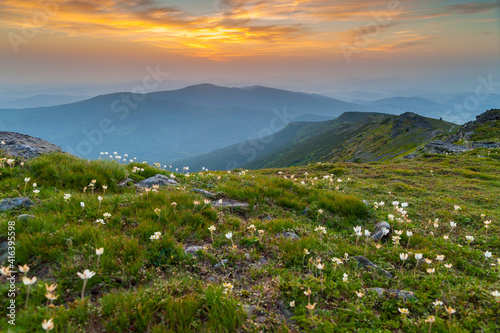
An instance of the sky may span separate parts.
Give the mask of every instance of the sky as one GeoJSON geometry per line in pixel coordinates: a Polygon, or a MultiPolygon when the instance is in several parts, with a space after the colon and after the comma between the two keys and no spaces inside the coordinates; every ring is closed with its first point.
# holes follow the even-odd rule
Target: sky
{"type": "Polygon", "coordinates": [[[500,80],[500,1],[422,0],[299,0],[295,1],[283,0],[103,0],[97,1],[75,0],[43,0],[39,1],[1,0],[0,8],[0,85],[100,84],[141,81],[148,73],[147,68],[159,68],[169,74],[169,80],[180,82],[251,82],[264,85],[283,86],[298,82],[320,88],[335,80],[395,78],[432,85],[447,85],[458,91],[472,90],[478,77],[492,74],[500,80]]]}

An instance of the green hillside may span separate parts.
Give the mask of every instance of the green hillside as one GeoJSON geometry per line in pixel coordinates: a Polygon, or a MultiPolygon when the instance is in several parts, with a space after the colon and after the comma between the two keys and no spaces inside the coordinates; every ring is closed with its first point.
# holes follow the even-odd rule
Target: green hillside
{"type": "Polygon", "coordinates": [[[0,241],[2,248],[15,232],[15,256],[4,263],[18,271],[18,266],[27,265],[29,272],[16,274],[15,283],[10,284],[4,274],[0,278],[1,305],[4,310],[15,299],[15,328],[3,319],[0,324],[0,331],[31,332],[42,331],[42,321],[52,319],[56,332],[397,332],[494,332],[500,330],[499,274],[500,168],[499,149],[487,151],[483,149],[456,156],[438,156],[371,164],[325,163],[282,169],[184,174],[175,174],[178,185],[145,191],[117,185],[127,176],[136,182],[157,174],[171,174],[145,164],[120,164],[110,161],[88,161],[61,154],[43,156],[22,164],[4,159],[0,162],[0,205],[3,198],[27,196],[35,203],[29,208],[0,211],[0,241]],[[193,188],[204,189],[215,193],[216,198],[238,200],[250,204],[247,209],[222,207],[208,203],[193,188]],[[381,241],[354,234],[353,227],[358,226],[373,233],[375,223],[387,220],[391,225],[391,236],[381,241]],[[355,257],[364,255],[381,269],[362,269],[355,257]],[[370,288],[407,291],[402,299],[391,291],[382,297],[370,288]],[[20,277],[37,278],[29,289],[20,277]],[[417,252],[430,262],[415,261],[417,252]],[[184,251],[192,245],[198,246],[191,255],[184,251]],[[57,284],[56,289],[48,293],[46,285],[57,284]]]}
{"type": "Polygon", "coordinates": [[[180,162],[197,170],[205,167],[209,169],[224,170],[239,167],[254,169],[273,167],[285,167],[318,162],[334,162],[338,161],[355,162],[367,162],[388,160],[411,153],[418,147],[440,134],[448,133],[459,126],[444,121],[423,117],[410,113],[406,113],[399,116],[378,113],[346,112],[334,120],[316,123],[290,123],[286,128],[270,137],[245,142],[180,162]]]}

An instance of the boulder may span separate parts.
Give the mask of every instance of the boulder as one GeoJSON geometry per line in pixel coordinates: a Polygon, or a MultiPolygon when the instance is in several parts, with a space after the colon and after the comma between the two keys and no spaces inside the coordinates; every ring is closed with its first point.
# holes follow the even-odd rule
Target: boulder
{"type": "Polygon", "coordinates": [[[189,254],[194,256],[199,251],[201,251],[205,248],[202,246],[190,245],[192,246],[187,246],[184,250],[186,254],[189,254]]]}
{"type": "Polygon", "coordinates": [[[363,256],[354,256],[350,258],[357,260],[358,264],[358,265],[366,269],[372,269],[377,271],[389,278],[393,278],[392,274],[376,265],[369,260],[363,256]]]}
{"type": "Polygon", "coordinates": [[[446,143],[442,141],[438,140],[430,142],[429,143],[425,145],[423,149],[424,153],[431,154],[446,154],[444,153],[455,154],[465,152],[471,150],[471,149],[466,146],[462,145],[457,145],[449,143],[446,143]]]}
{"type": "Polygon", "coordinates": [[[163,186],[175,185],[179,184],[174,180],[166,176],[161,174],[158,174],[154,176],[146,179],[134,185],[141,188],[150,188],[154,185],[163,186]]]}
{"type": "Polygon", "coordinates": [[[0,243],[0,266],[2,266],[4,265],[4,261],[8,258],[8,243],[7,241],[0,243]]]}
{"type": "Polygon", "coordinates": [[[376,291],[380,298],[381,297],[396,297],[404,301],[411,300],[417,300],[419,299],[415,296],[414,292],[404,290],[396,289],[388,289],[380,288],[376,287],[378,288],[370,288],[367,290],[376,291]]]}
{"type": "Polygon", "coordinates": [[[3,199],[0,203],[0,211],[5,211],[13,209],[23,208],[27,208],[35,204],[30,200],[31,199],[24,197],[20,197],[22,198],[11,198],[3,199]]]}
{"type": "Polygon", "coordinates": [[[217,201],[211,201],[211,205],[215,207],[224,208],[241,208],[246,209],[250,208],[248,203],[240,202],[235,200],[229,199],[221,199],[217,201]]]}
{"type": "Polygon", "coordinates": [[[213,199],[217,198],[217,194],[201,189],[193,188],[192,191],[199,193],[209,198],[213,199]]]}
{"type": "Polygon", "coordinates": [[[293,232],[282,232],[284,233],[280,233],[276,234],[276,237],[282,237],[286,239],[288,239],[297,240],[301,238],[295,233],[293,232]]]}
{"type": "Polygon", "coordinates": [[[123,180],[118,183],[117,182],[117,187],[120,188],[124,188],[129,186],[129,183],[133,183],[133,180],[131,178],[127,178],[123,180]]]}
{"type": "Polygon", "coordinates": [[[375,229],[372,233],[372,234],[371,238],[376,241],[378,241],[385,237],[388,237],[391,231],[391,226],[387,222],[383,221],[381,222],[380,222],[375,225],[375,229]],[[384,228],[389,230],[389,233],[385,234],[384,234],[383,230],[384,228]]]}
{"type": "Polygon", "coordinates": [[[17,221],[26,221],[30,220],[35,219],[35,216],[34,215],[26,214],[22,214],[20,215],[19,215],[17,219],[19,220],[17,221]]]}
{"type": "Polygon", "coordinates": [[[56,152],[62,152],[61,147],[44,140],[26,135],[13,132],[8,132],[0,131],[0,142],[4,142],[5,144],[0,145],[0,149],[4,151],[8,155],[13,157],[28,158],[33,158],[45,154],[56,152]]]}

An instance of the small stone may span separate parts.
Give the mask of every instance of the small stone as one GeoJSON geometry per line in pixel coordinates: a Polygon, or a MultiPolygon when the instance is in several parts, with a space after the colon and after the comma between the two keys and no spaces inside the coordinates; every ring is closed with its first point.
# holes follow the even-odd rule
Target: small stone
{"type": "Polygon", "coordinates": [[[238,208],[247,209],[249,208],[249,204],[230,199],[222,199],[221,198],[222,202],[218,201],[211,201],[211,205],[217,208],[219,207],[226,208],[238,208]]]}
{"type": "Polygon", "coordinates": [[[11,198],[3,199],[0,203],[0,211],[5,211],[13,209],[22,208],[26,208],[31,206],[35,204],[30,200],[31,199],[24,197],[20,197],[22,198],[11,198]]]}
{"type": "Polygon", "coordinates": [[[284,233],[280,233],[276,234],[276,237],[282,237],[286,239],[288,239],[297,240],[301,238],[295,233],[293,232],[282,232],[284,233]]]}
{"type": "Polygon", "coordinates": [[[357,260],[358,264],[364,268],[368,269],[369,268],[376,269],[374,270],[378,271],[384,275],[389,278],[393,278],[392,274],[376,265],[369,260],[363,256],[354,256],[350,258],[357,260]]]}
{"type": "Polygon", "coordinates": [[[19,215],[17,219],[19,220],[17,221],[26,221],[30,220],[35,219],[35,216],[33,215],[26,214],[22,214],[20,215],[19,215]]]}
{"type": "Polygon", "coordinates": [[[385,237],[388,237],[391,231],[391,226],[387,222],[383,221],[381,222],[380,222],[375,225],[375,229],[372,234],[371,238],[376,241],[378,241],[385,237]],[[389,233],[384,235],[383,230],[384,228],[389,230],[389,233]]]}
{"type": "Polygon", "coordinates": [[[209,198],[215,199],[216,197],[217,199],[217,194],[201,189],[193,188],[192,191],[199,193],[209,198]]]}
{"type": "Polygon", "coordinates": [[[131,178],[127,178],[123,180],[118,183],[117,182],[117,187],[119,188],[123,188],[128,187],[131,182],[133,185],[133,180],[131,178]]]}
{"type": "Polygon", "coordinates": [[[8,255],[8,243],[7,241],[0,243],[0,266],[3,266],[4,261],[7,259],[8,255]]]}
{"type": "Polygon", "coordinates": [[[135,186],[143,188],[150,188],[154,185],[162,186],[177,185],[178,183],[174,180],[166,176],[161,174],[158,174],[154,176],[146,179],[136,184],[135,185],[135,186]]]}
{"type": "Polygon", "coordinates": [[[377,292],[380,298],[381,297],[396,297],[404,301],[411,300],[417,300],[419,299],[415,296],[414,292],[404,290],[396,289],[373,288],[372,288],[367,289],[370,290],[377,292]]]}
{"type": "Polygon", "coordinates": [[[214,264],[214,268],[218,268],[223,266],[229,261],[226,259],[224,259],[219,262],[221,263],[217,263],[215,266],[214,264]]]}
{"type": "Polygon", "coordinates": [[[192,246],[187,246],[185,249],[185,253],[188,254],[195,256],[197,256],[196,255],[198,251],[202,251],[204,248],[202,246],[190,245],[192,246]]]}

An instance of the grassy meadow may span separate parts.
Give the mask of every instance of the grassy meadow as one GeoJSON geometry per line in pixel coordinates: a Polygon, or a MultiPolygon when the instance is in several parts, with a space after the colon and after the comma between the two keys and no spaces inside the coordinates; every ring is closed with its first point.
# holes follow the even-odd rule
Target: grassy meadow
{"type": "Polygon", "coordinates": [[[10,231],[15,231],[15,259],[5,262],[0,279],[0,303],[5,314],[10,303],[8,278],[9,270],[15,270],[16,326],[9,325],[6,315],[0,323],[0,331],[24,332],[226,332],[498,332],[500,328],[500,227],[500,149],[488,151],[482,149],[455,156],[424,156],[417,159],[365,164],[345,163],[323,163],[300,167],[251,171],[179,173],[140,163],[123,164],[112,160],[88,161],[61,154],[45,155],[21,164],[19,160],[8,164],[4,155],[0,165],[0,199],[27,196],[36,204],[29,208],[0,212],[0,243],[7,241],[10,231]],[[127,177],[139,181],[159,173],[174,177],[179,185],[141,190],[133,186],[119,187],[118,183],[127,177]],[[223,208],[210,202],[192,188],[204,189],[216,194],[214,201],[225,198],[246,202],[250,208],[223,208]],[[386,220],[391,226],[390,234],[380,241],[371,239],[375,224],[386,220]],[[361,267],[353,256],[363,256],[394,276],[390,279],[379,271],[361,267]],[[381,296],[369,288],[399,289],[413,292],[415,297],[399,298],[391,293],[381,296]],[[198,246],[193,254],[184,251],[191,246],[198,246]]]}

